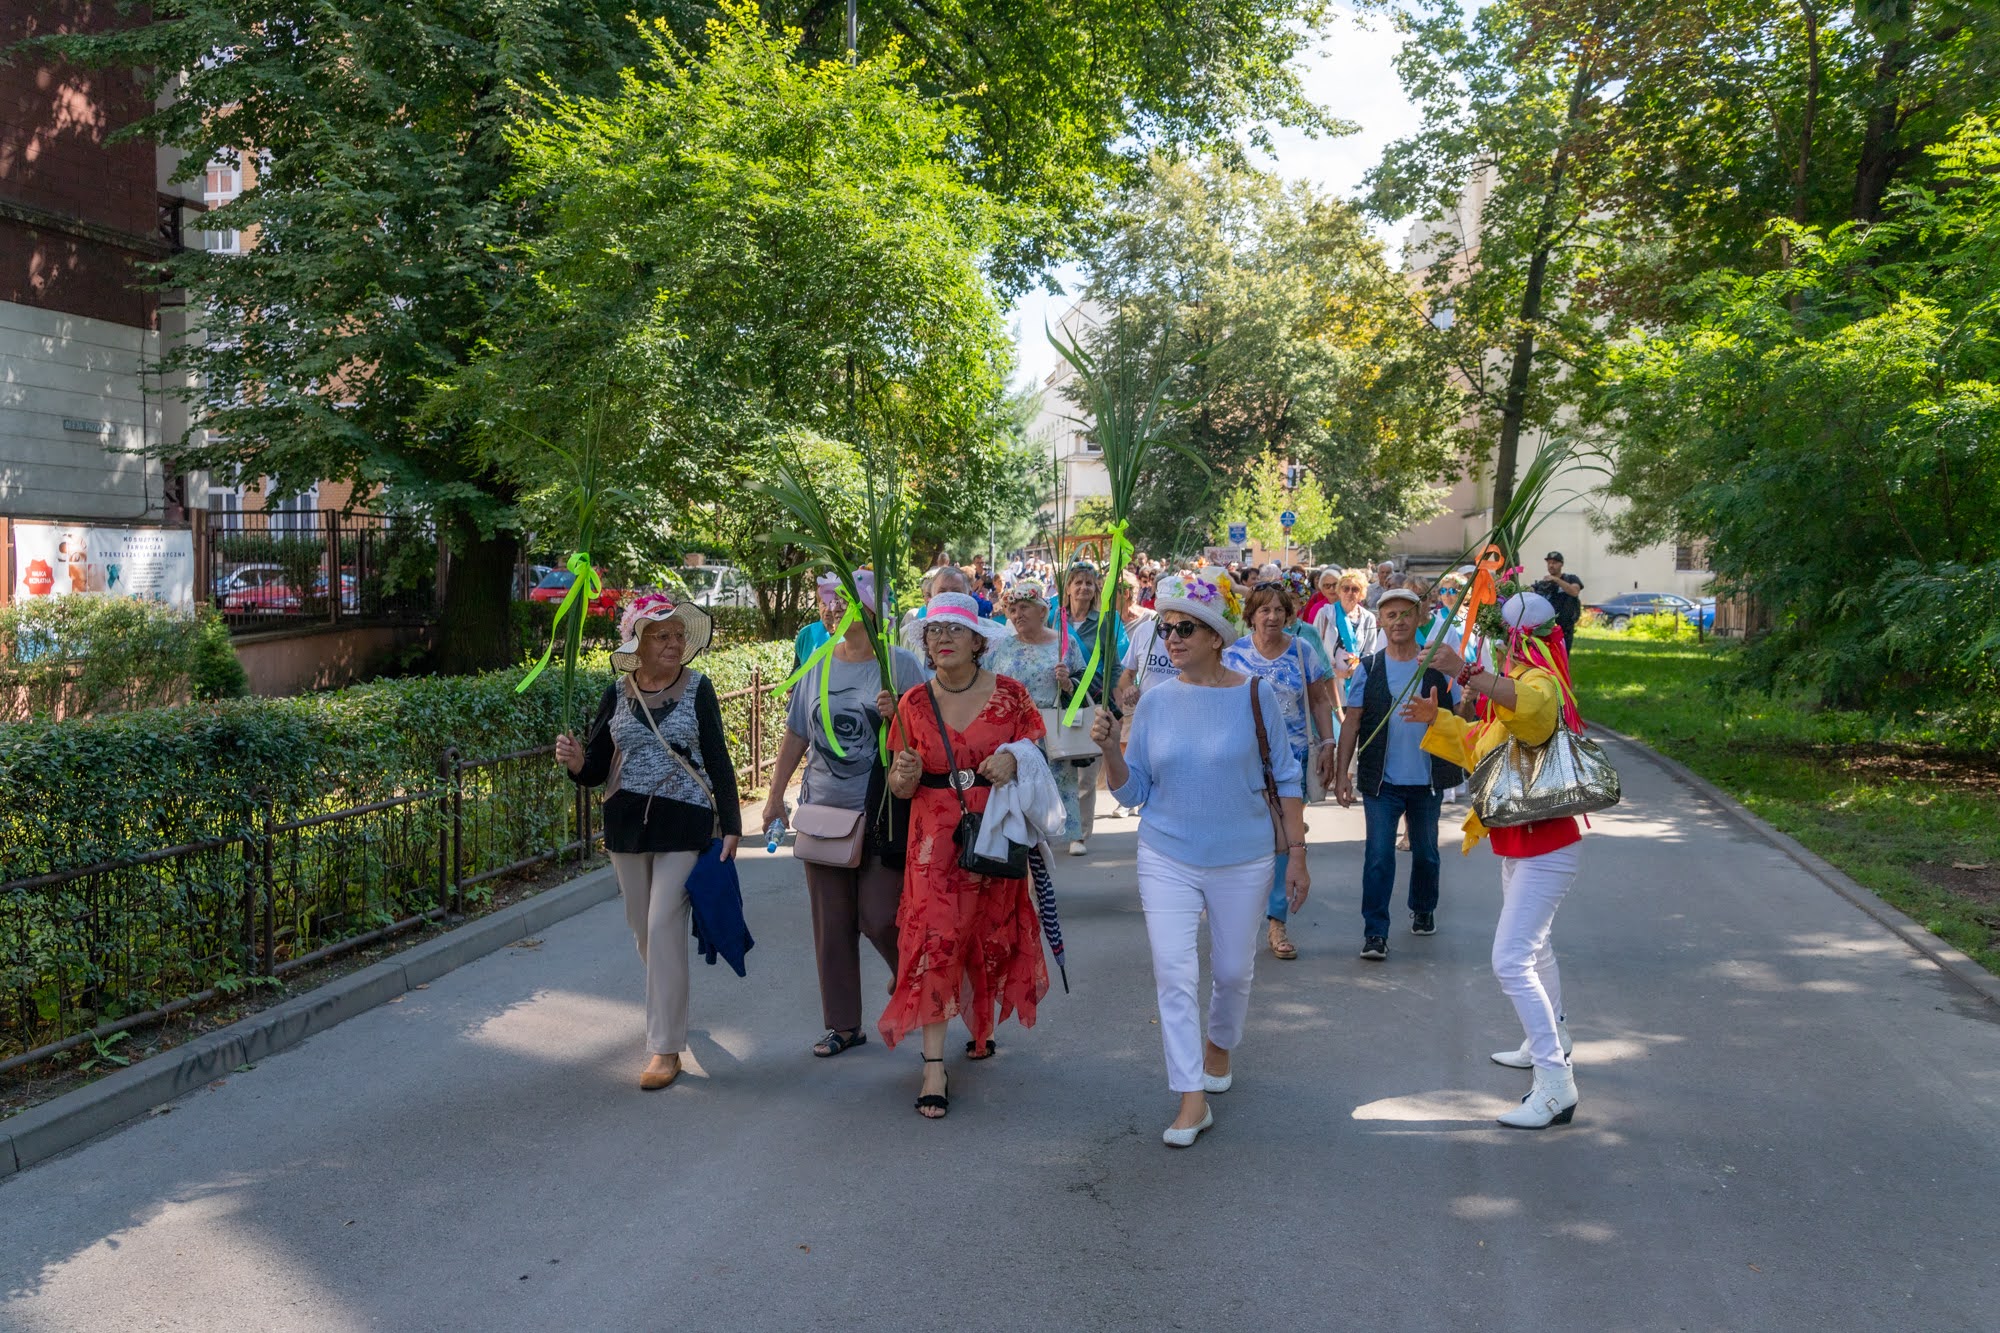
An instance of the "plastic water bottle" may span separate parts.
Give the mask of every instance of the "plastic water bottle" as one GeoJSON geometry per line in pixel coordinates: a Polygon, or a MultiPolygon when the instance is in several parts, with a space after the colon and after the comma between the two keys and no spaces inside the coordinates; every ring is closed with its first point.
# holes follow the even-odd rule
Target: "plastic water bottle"
{"type": "Polygon", "coordinates": [[[766,832],[766,847],[767,853],[775,853],[779,846],[786,827],[782,820],[773,819],[767,827],[766,832]]]}

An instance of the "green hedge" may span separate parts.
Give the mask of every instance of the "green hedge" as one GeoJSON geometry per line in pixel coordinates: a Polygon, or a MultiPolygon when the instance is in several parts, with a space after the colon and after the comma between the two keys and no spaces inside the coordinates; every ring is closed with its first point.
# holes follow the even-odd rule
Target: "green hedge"
{"type": "Polygon", "coordinates": [[[190,614],[142,600],[97,596],[73,596],[29,601],[0,609],[0,691],[12,692],[27,716],[48,717],[59,711],[72,717],[121,709],[146,708],[174,700],[239,697],[247,692],[247,681],[221,617],[205,606],[190,614]]]}
{"type": "MultiPolygon", "coordinates": [[[[405,678],[285,699],[239,699],[152,709],[78,721],[38,721],[0,726],[0,838],[0,882],[247,831],[262,794],[284,820],[367,803],[431,785],[447,746],[469,760],[550,743],[558,728],[559,673],[552,670],[524,695],[514,693],[521,667],[477,676],[405,678]]],[[[768,642],[712,653],[697,663],[724,694],[749,684],[756,670],[773,686],[790,667],[791,644],[768,642]]],[[[578,684],[578,710],[587,719],[611,673],[601,654],[587,663],[578,684]]],[[[749,701],[725,705],[744,787],[757,785],[747,770],[749,701]]],[[[768,755],[781,719],[781,701],[765,700],[768,755]]]]}

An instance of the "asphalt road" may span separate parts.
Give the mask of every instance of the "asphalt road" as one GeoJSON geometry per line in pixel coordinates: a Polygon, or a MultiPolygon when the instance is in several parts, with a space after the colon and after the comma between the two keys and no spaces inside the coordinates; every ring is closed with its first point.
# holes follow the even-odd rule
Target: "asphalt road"
{"type": "Polygon", "coordinates": [[[1235,1091],[1216,1099],[1218,1127],[1185,1153],[1159,1143],[1170,1114],[1132,865],[1135,820],[1102,825],[1089,858],[1059,866],[1072,994],[1052,993],[1034,1030],[1003,1026],[998,1060],[952,1066],[952,1114],[939,1124],[915,1116],[916,1051],[873,1043],[828,1061],[806,1052],[820,1030],[803,890],[789,855],[746,854],[748,905],[759,940],[748,979],[697,966],[692,1074],[664,1093],[640,1094],[639,969],[617,905],[604,905],[230,1078],[140,1123],[0,1184],[0,1327],[30,1330],[215,1329],[1992,1329],[2000,1325],[2000,1012],[1633,753],[1619,752],[1629,800],[1587,835],[1581,881],[1557,921],[1582,1098],[1575,1125],[1531,1134],[1492,1125],[1530,1079],[1486,1060],[1520,1034],[1486,967],[1498,892],[1494,857],[1447,850],[1440,934],[1413,939],[1401,908],[1386,964],[1357,960],[1360,814],[1314,809],[1314,897],[1294,930],[1300,961],[1262,959],[1235,1091]]]}

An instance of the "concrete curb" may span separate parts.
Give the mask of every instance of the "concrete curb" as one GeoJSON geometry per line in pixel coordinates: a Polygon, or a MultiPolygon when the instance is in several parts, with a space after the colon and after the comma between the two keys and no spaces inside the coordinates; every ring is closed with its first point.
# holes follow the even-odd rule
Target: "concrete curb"
{"type": "Polygon", "coordinates": [[[247,1064],[259,1061],[474,960],[616,896],[619,888],[608,865],[456,929],[149,1060],[145,1060],[0,1122],[0,1179],[68,1150],[247,1064]]]}
{"type": "Polygon", "coordinates": [[[1810,874],[1938,965],[1944,972],[1993,1005],[2000,1006],[2000,980],[1967,955],[1860,884],[1790,836],[1770,825],[1721,788],[1641,741],[1594,722],[1591,728],[1637,751],[1682,784],[1699,794],[1728,818],[1789,857],[1810,874]]]}

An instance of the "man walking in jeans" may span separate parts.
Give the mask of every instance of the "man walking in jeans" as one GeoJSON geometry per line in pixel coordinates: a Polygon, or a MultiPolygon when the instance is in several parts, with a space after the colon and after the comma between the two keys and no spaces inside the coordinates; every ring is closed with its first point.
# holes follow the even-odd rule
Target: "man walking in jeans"
{"type": "Polygon", "coordinates": [[[1359,788],[1364,808],[1366,834],[1362,900],[1364,927],[1363,959],[1385,960],[1396,865],[1397,826],[1406,819],[1414,859],[1408,897],[1413,935],[1433,935],[1439,895],[1440,863],[1437,830],[1442,793],[1466,779],[1463,770],[1422,750],[1423,725],[1403,721],[1397,704],[1434,690],[1440,702],[1456,703],[1457,692],[1452,679],[1429,667],[1413,692],[1409,688],[1420,664],[1415,634],[1422,601],[1408,589],[1385,589],[1377,608],[1377,622],[1387,646],[1363,659],[1349,680],[1337,758],[1337,801],[1350,808],[1359,788]],[[1357,772],[1351,770],[1357,744],[1365,739],[1357,772]]]}

